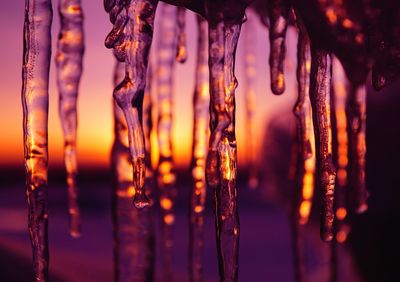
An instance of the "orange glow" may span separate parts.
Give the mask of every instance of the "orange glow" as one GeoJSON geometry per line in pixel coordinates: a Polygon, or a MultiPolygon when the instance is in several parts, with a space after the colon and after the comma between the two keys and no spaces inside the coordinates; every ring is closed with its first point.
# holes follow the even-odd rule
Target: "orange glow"
{"type": "Polygon", "coordinates": [[[72,14],[81,13],[81,9],[79,5],[70,5],[69,7],[68,5],[67,12],[67,13],[72,14]]]}
{"type": "Polygon", "coordinates": [[[346,184],[347,174],[347,173],[346,169],[340,168],[339,170],[338,168],[337,175],[339,184],[343,186],[344,185],[346,184]]]}
{"type": "Polygon", "coordinates": [[[187,55],[187,51],[185,47],[186,46],[179,46],[176,58],[177,58],[178,61],[182,61],[184,57],[185,58],[187,55]]]}
{"type": "Polygon", "coordinates": [[[202,167],[198,166],[196,166],[192,171],[192,175],[194,179],[199,179],[203,178],[204,174],[204,169],[202,167]]]}
{"type": "Polygon", "coordinates": [[[330,8],[329,7],[326,11],[326,16],[330,24],[336,24],[337,20],[337,17],[335,12],[334,9],[330,8]]]}
{"type": "Polygon", "coordinates": [[[335,106],[336,126],[337,134],[338,166],[337,176],[338,184],[342,187],[346,185],[347,181],[347,171],[346,171],[348,163],[348,142],[347,123],[346,104],[347,94],[345,82],[346,81],[343,70],[338,62],[335,61],[334,68],[334,79],[333,83],[335,91],[335,106]]]}
{"type": "Polygon", "coordinates": [[[199,213],[203,211],[204,209],[202,206],[198,205],[196,207],[195,205],[194,211],[197,213],[199,213]]]}
{"type": "Polygon", "coordinates": [[[303,177],[302,192],[302,202],[300,203],[299,212],[299,222],[300,224],[304,224],[308,222],[308,220],[311,208],[312,203],[312,199],[314,192],[314,184],[315,162],[315,155],[312,155],[314,156],[310,158],[305,161],[305,172],[303,177]]]}
{"type": "Polygon", "coordinates": [[[347,233],[344,231],[339,231],[336,236],[336,239],[338,243],[344,243],[347,239],[347,233]]]}
{"type": "Polygon", "coordinates": [[[82,36],[77,34],[73,31],[67,31],[63,33],[61,40],[62,42],[64,41],[69,43],[70,44],[79,44],[81,43],[83,39],[82,36]]]}
{"type": "Polygon", "coordinates": [[[283,73],[279,73],[277,79],[277,86],[280,90],[281,89],[284,87],[284,77],[283,73]]]}
{"type": "Polygon", "coordinates": [[[302,202],[299,209],[300,218],[299,221],[300,224],[306,224],[308,222],[308,218],[310,213],[311,207],[311,202],[309,201],[302,201],[302,202]]]}
{"type": "Polygon", "coordinates": [[[311,209],[315,183],[314,182],[316,166],[315,143],[314,131],[313,129],[311,108],[308,108],[309,110],[306,115],[305,119],[307,136],[308,136],[311,149],[310,154],[307,159],[304,160],[304,172],[302,182],[302,197],[299,209],[299,224],[306,224],[308,221],[311,209]]]}
{"type": "Polygon", "coordinates": [[[337,209],[336,212],[336,216],[338,220],[343,220],[345,219],[347,215],[347,211],[346,208],[342,207],[341,207],[337,209]]]}
{"type": "Polygon", "coordinates": [[[176,177],[173,173],[169,172],[170,173],[163,174],[161,179],[163,184],[167,185],[170,184],[174,183],[176,179],[176,177]]]}
{"type": "Polygon", "coordinates": [[[201,93],[201,97],[203,98],[208,96],[209,94],[209,86],[208,84],[206,85],[202,85],[200,93],[201,93]]]}
{"type": "Polygon", "coordinates": [[[347,19],[344,19],[342,23],[343,27],[344,27],[348,29],[352,28],[353,26],[353,22],[350,20],[346,18],[347,19]]]}
{"type": "Polygon", "coordinates": [[[306,66],[306,70],[309,72],[311,69],[311,61],[307,61],[305,65],[306,66]]]}
{"type": "Polygon", "coordinates": [[[309,200],[307,199],[311,199],[313,195],[314,181],[314,172],[306,172],[303,179],[303,198],[309,200]]]}
{"type": "Polygon", "coordinates": [[[170,172],[172,168],[172,164],[169,162],[162,162],[164,163],[160,163],[159,168],[159,173],[163,175],[168,173],[170,172]]]}
{"type": "Polygon", "coordinates": [[[221,145],[223,148],[221,151],[221,165],[220,170],[221,168],[221,174],[223,178],[224,179],[230,181],[236,178],[235,169],[234,164],[235,154],[231,147],[230,148],[229,142],[227,138],[223,138],[225,139],[221,140],[221,145]]]}
{"type": "Polygon", "coordinates": [[[164,220],[165,224],[170,225],[172,225],[173,224],[175,219],[174,215],[170,214],[168,214],[164,216],[164,220]]]}
{"type": "Polygon", "coordinates": [[[135,190],[133,186],[130,186],[128,189],[124,190],[118,190],[117,192],[117,196],[123,198],[133,198],[135,194],[135,190]]]}
{"type": "Polygon", "coordinates": [[[170,210],[172,208],[173,204],[174,203],[170,200],[172,199],[167,198],[164,198],[160,199],[160,205],[162,209],[166,210],[170,210]]]}

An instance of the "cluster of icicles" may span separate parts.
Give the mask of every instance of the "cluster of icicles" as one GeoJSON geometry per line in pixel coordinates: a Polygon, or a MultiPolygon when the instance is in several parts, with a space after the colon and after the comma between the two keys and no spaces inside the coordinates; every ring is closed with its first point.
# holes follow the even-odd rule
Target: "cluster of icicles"
{"type": "MultiPolygon", "coordinates": [[[[159,162],[156,172],[151,165],[150,133],[152,128],[152,87],[153,70],[148,67],[149,55],[158,0],[104,0],[104,6],[114,27],[105,40],[106,48],[112,48],[117,61],[114,78],[115,87],[114,92],[115,139],[112,156],[115,179],[113,210],[114,231],[115,279],[119,281],[152,281],[154,265],[154,228],[152,224],[152,189],[155,175],[160,193],[159,204],[162,211],[163,230],[162,249],[165,281],[172,281],[172,229],[174,222],[174,200],[176,196],[174,165],[171,140],[172,114],[172,81],[175,61],[184,62],[187,57],[185,26],[185,8],[198,12],[198,30],[195,84],[193,100],[194,118],[192,161],[193,183],[190,200],[190,217],[189,275],[191,281],[202,281],[203,232],[206,186],[213,192],[220,281],[238,281],[239,220],[237,206],[237,149],[235,133],[235,91],[237,83],[234,73],[236,48],[248,1],[187,1],[184,8],[170,5],[181,3],[160,4],[162,35],[157,43],[155,76],[157,97],[157,129],[159,152],[159,162]]],[[[267,1],[267,11],[269,20],[271,87],[273,94],[284,93],[285,85],[283,70],[285,55],[285,37],[290,18],[298,29],[297,65],[298,99],[293,111],[297,119],[297,190],[293,217],[296,233],[308,221],[314,189],[314,181],[322,190],[321,238],[329,243],[336,235],[337,241],[343,242],[348,231],[346,222],[348,193],[355,204],[355,212],[364,212],[367,208],[367,193],[365,185],[365,159],[366,95],[365,82],[348,84],[340,64],[327,49],[313,42],[301,17],[302,5],[294,9],[284,0],[267,1]],[[352,187],[351,194],[345,187],[352,187]]],[[[35,277],[36,281],[48,281],[47,202],[47,129],[49,67],[50,65],[52,8],[50,0],[25,0],[23,81],[22,98],[24,114],[24,134],[27,198],[29,213],[29,230],[32,244],[35,277]]],[[[77,119],[76,106],[83,54],[83,15],[80,0],[59,0],[61,24],[56,61],[60,101],[59,108],[65,141],[65,163],[67,176],[71,237],[80,236],[79,209],[77,203],[77,188],[76,133],[77,119]]],[[[255,56],[253,34],[249,31],[246,40],[245,70],[247,135],[253,135],[255,56]]],[[[254,143],[248,143],[251,171],[255,171],[254,143]]],[[[257,177],[251,174],[249,186],[257,186],[257,177]]],[[[383,75],[374,77],[381,86],[386,82],[383,75]]],[[[254,18],[249,18],[248,29],[254,22],[254,18]]]]}

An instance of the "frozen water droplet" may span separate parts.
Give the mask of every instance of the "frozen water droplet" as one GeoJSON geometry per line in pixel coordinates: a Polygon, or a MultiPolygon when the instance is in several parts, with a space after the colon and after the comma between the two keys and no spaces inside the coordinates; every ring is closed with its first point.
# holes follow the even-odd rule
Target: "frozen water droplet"
{"type": "Polygon", "coordinates": [[[270,66],[271,78],[271,89],[273,93],[279,95],[283,93],[285,89],[285,84],[283,71],[284,67],[284,63],[286,54],[286,46],[285,41],[287,28],[288,24],[288,20],[290,8],[290,1],[282,0],[273,0],[268,2],[268,9],[270,24],[269,30],[270,50],[269,62],[270,66]]]}

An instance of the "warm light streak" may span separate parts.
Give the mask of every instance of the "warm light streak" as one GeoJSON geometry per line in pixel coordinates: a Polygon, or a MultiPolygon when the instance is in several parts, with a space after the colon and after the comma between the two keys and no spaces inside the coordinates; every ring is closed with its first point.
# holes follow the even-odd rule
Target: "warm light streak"
{"type": "Polygon", "coordinates": [[[314,178],[316,167],[316,155],[314,131],[312,116],[312,112],[309,92],[310,88],[310,71],[311,65],[310,42],[308,36],[303,29],[300,28],[298,37],[297,70],[298,94],[298,99],[294,108],[294,112],[297,122],[297,142],[299,150],[297,164],[296,168],[298,177],[297,184],[299,203],[295,203],[298,205],[298,220],[299,224],[306,224],[309,218],[314,190],[314,178]]]}
{"type": "Polygon", "coordinates": [[[224,180],[231,181],[235,179],[236,179],[236,169],[234,159],[235,161],[236,151],[232,150],[229,143],[228,138],[224,137],[221,141],[220,149],[220,161],[221,161],[220,165],[221,175],[224,180]]]}
{"type": "Polygon", "coordinates": [[[299,213],[299,217],[300,215],[299,222],[299,223],[303,225],[307,223],[308,221],[309,216],[311,208],[311,201],[305,200],[300,204],[299,213]]]}
{"type": "Polygon", "coordinates": [[[345,186],[347,183],[347,173],[346,171],[348,163],[348,145],[347,122],[346,105],[347,93],[345,81],[344,73],[339,69],[338,62],[335,62],[334,67],[334,77],[333,82],[335,94],[335,111],[336,121],[337,143],[337,151],[338,174],[337,177],[339,186],[345,186]]]}

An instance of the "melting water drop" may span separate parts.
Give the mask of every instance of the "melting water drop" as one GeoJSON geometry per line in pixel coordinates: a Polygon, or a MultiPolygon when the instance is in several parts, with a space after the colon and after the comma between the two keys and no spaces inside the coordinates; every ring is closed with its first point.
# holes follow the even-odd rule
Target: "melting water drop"
{"type": "Polygon", "coordinates": [[[247,140],[246,141],[246,154],[248,157],[248,161],[247,165],[249,173],[248,185],[250,189],[254,189],[258,187],[258,172],[256,164],[257,158],[255,144],[255,129],[254,125],[255,113],[255,99],[256,93],[255,86],[256,64],[256,54],[255,50],[256,46],[255,21],[255,14],[250,12],[244,25],[245,47],[244,70],[245,68],[245,99],[246,113],[245,118],[247,140]]]}
{"type": "MultiPolygon", "coordinates": [[[[154,280],[154,271],[155,243],[152,208],[140,209],[135,208],[131,203],[131,199],[135,193],[132,176],[132,165],[130,161],[130,156],[127,125],[122,111],[114,101],[114,123],[115,139],[112,151],[112,163],[114,179],[113,202],[112,207],[113,211],[114,265],[114,276],[116,281],[150,281],[154,280]]],[[[114,80],[115,86],[125,76],[123,63],[117,62],[114,74],[114,80]]],[[[146,193],[151,194],[151,181],[146,181],[146,193]]],[[[146,172],[152,171],[148,167],[146,172]]],[[[149,121],[145,117],[145,123],[149,121]]],[[[149,131],[145,130],[146,135],[149,131]]]]}
{"type": "Polygon", "coordinates": [[[77,176],[77,155],[76,151],[77,131],[77,107],[78,89],[82,71],[82,62],[84,50],[83,19],[82,9],[80,0],[60,0],[58,8],[61,21],[61,27],[58,40],[58,50],[56,58],[57,72],[57,81],[59,92],[59,112],[64,135],[64,151],[65,165],[67,174],[68,196],[68,208],[70,220],[69,232],[72,237],[79,237],[81,233],[80,220],[80,213],[77,201],[78,191],[76,176],[77,176]]]}
{"type": "Polygon", "coordinates": [[[22,92],[24,143],[24,153],[26,176],[26,193],[28,209],[28,226],[32,246],[35,281],[47,281],[49,257],[48,244],[48,208],[47,197],[48,175],[48,96],[49,70],[51,55],[51,39],[52,5],[50,0],[46,1],[26,0],[25,4],[24,39],[24,50],[22,72],[22,92]]]}
{"type": "Polygon", "coordinates": [[[237,188],[236,184],[237,166],[237,152],[235,132],[235,101],[234,92],[237,86],[237,82],[234,75],[235,53],[242,23],[225,24],[221,19],[215,22],[209,22],[209,57],[210,79],[210,122],[211,132],[206,170],[207,182],[214,192],[214,206],[220,279],[224,281],[237,281],[238,277],[239,224],[239,220],[237,208],[237,188]]]}
{"type": "Polygon", "coordinates": [[[334,206],[334,193],[336,173],[336,169],[333,163],[332,156],[332,133],[330,112],[331,68],[331,54],[327,51],[311,46],[311,55],[312,59],[310,81],[310,97],[312,108],[316,148],[316,153],[318,169],[318,178],[319,184],[322,190],[321,236],[322,240],[328,242],[332,240],[333,236],[334,206]]]}
{"type": "Polygon", "coordinates": [[[119,106],[122,110],[127,121],[130,152],[133,166],[133,183],[135,191],[134,200],[134,205],[138,208],[142,208],[151,204],[143,190],[145,177],[145,149],[143,132],[141,124],[142,108],[149,51],[151,46],[154,23],[155,12],[158,1],[154,0],[122,1],[113,1],[105,0],[104,5],[106,10],[110,15],[110,21],[114,24],[114,28],[107,37],[105,43],[106,47],[114,49],[114,53],[120,61],[125,62],[125,78],[115,87],[113,96],[119,106]]]}
{"type": "Polygon", "coordinates": [[[193,100],[194,114],[193,139],[192,156],[192,171],[193,185],[191,191],[190,201],[189,236],[189,271],[190,281],[203,281],[203,260],[204,238],[204,217],[206,194],[206,185],[205,174],[207,150],[209,131],[208,124],[209,126],[209,83],[208,60],[208,24],[202,17],[197,16],[198,35],[197,42],[197,57],[196,64],[195,87],[193,100]]]}

